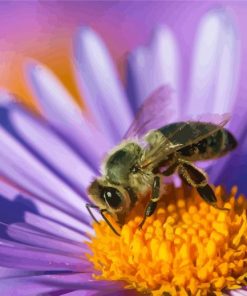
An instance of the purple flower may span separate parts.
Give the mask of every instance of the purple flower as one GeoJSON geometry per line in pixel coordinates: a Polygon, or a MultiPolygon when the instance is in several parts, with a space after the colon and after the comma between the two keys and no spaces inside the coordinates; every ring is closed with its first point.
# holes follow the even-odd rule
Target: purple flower
{"type": "Polygon", "coordinates": [[[173,90],[174,121],[191,116],[207,113],[221,113],[230,112],[233,118],[229,127],[241,143],[239,150],[209,167],[210,179],[213,183],[218,182],[228,187],[236,183],[242,190],[246,189],[245,181],[239,177],[240,152],[243,147],[245,132],[244,117],[246,110],[237,108],[236,93],[240,60],[237,32],[228,16],[222,10],[215,10],[205,15],[201,21],[196,37],[191,68],[186,72],[188,77],[181,77],[181,61],[175,35],[166,27],[158,27],[154,32],[152,40],[147,46],[138,48],[129,55],[127,79],[128,83],[128,98],[118,78],[117,73],[104,43],[91,28],[83,28],[79,31],[75,41],[74,63],[79,86],[87,107],[87,111],[82,111],[73,101],[68,92],[49,69],[35,61],[30,61],[27,67],[28,81],[42,111],[42,118],[32,114],[17,103],[12,95],[5,92],[1,94],[0,160],[1,166],[0,192],[2,201],[12,205],[16,215],[15,221],[8,219],[7,206],[2,206],[2,228],[0,244],[0,288],[2,295],[122,295],[133,295],[137,293],[133,288],[129,290],[124,289],[124,282],[94,279],[93,274],[97,273],[86,255],[90,250],[87,244],[94,232],[91,226],[91,219],[86,210],[84,205],[88,200],[86,189],[92,179],[98,174],[102,158],[109,149],[120,142],[124,134],[134,117],[136,111],[146,97],[162,84],[170,84],[173,90]]]}

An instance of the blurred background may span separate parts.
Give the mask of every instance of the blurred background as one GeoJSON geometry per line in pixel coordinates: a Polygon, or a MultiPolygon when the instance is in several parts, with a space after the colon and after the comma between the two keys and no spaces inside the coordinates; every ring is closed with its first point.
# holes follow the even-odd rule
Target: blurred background
{"type": "MultiPolygon", "coordinates": [[[[129,52],[141,44],[146,44],[150,39],[152,32],[158,24],[168,25],[175,35],[181,58],[182,71],[187,74],[190,69],[193,46],[193,42],[200,19],[209,10],[215,8],[223,8],[231,17],[237,29],[242,53],[241,58],[240,77],[237,98],[244,101],[247,88],[246,80],[247,74],[247,36],[246,32],[247,20],[247,1],[164,1],[160,2],[152,1],[143,2],[117,1],[64,2],[22,1],[0,1],[0,84],[1,88],[7,89],[21,97],[22,101],[30,107],[35,109],[36,107],[26,83],[24,72],[24,65],[29,58],[34,58],[51,68],[68,89],[78,103],[82,104],[79,98],[79,94],[74,77],[72,60],[73,40],[79,27],[86,25],[91,27],[99,34],[106,44],[118,68],[121,78],[125,83],[126,57],[129,52]]],[[[181,84],[187,84],[184,79],[181,84]]]]}
{"type": "MultiPolygon", "coordinates": [[[[193,55],[199,26],[207,12],[216,10],[226,12],[236,33],[229,36],[224,36],[226,43],[232,38],[239,51],[229,51],[230,55],[236,52],[236,60],[240,61],[237,71],[233,66],[232,77],[222,66],[218,76],[230,78],[236,82],[234,93],[237,99],[238,108],[233,109],[235,113],[232,117],[236,120],[240,112],[243,111],[241,126],[245,135],[242,145],[237,151],[234,158],[228,162],[223,174],[217,179],[217,171],[226,163],[218,161],[209,173],[219,183],[225,184],[229,188],[236,183],[242,193],[247,193],[247,184],[245,178],[247,174],[247,128],[246,124],[247,104],[246,98],[247,90],[246,78],[247,74],[247,1],[135,1],[70,1],[66,2],[58,1],[0,1],[0,98],[2,89],[8,90],[13,93],[27,106],[33,110],[38,111],[38,107],[28,85],[25,73],[25,65],[32,59],[36,60],[50,68],[61,81],[79,105],[83,107],[83,101],[80,96],[80,91],[76,82],[75,67],[73,58],[75,37],[80,27],[85,26],[91,27],[101,38],[106,45],[117,67],[120,79],[126,87],[127,58],[132,51],[141,45],[150,45],[150,39],[155,29],[161,25],[167,26],[173,34],[178,47],[180,86],[180,98],[186,105],[186,95],[193,63],[193,55]],[[237,53],[241,53],[238,60],[237,53]]],[[[17,196],[14,201],[7,200],[0,195],[0,213],[1,221],[8,223],[23,220],[23,213],[27,210],[36,213],[36,208],[24,196],[17,196]]],[[[198,104],[201,104],[201,94],[205,97],[208,93],[202,94],[200,82],[204,83],[203,74],[208,68],[207,59],[201,72],[201,64],[198,66],[194,81],[199,90],[196,94],[198,104]]],[[[207,29],[205,38],[209,40],[207,45],[211,51],[203,48],[201,57],[207,58],[213,50],[210,30],[207,29]]],[[[214,79],[214,67],[210,68],[212,92],[217,94],[218,89],[214,79]]],[[[230,93],[231,85],[224,87],[222,99],[218,102],[223,105],[225,96],[230,93]]],[[[219,44],[220,35],[214,34],[217,38],[213,39],[220,49],[224,47],[219,44]]],[[[223,21],[223,23],[227,29],[222,31],[229,35],[228,23],[223,21]]],[[[222,63],[221,55],[215,55],[218,64],[222,63]]],[[[0,124],[5,123],[5,119],[0,112],[0,124]]],[[[214,96],[209,96],[212,104],[214,100],[214,96]]],[[[239,130],[239,125],[236,124],[232,126],[239,130]]],[[[223,83],[230,80],[219,79],[223,83]]],[[[204,111],[204,106],[199,106],[204,111]]]]}

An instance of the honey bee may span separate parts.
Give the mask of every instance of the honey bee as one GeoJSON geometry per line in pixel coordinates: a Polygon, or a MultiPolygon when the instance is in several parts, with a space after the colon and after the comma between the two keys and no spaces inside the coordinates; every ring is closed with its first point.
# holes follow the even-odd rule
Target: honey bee
{"type": "Polygon", "coordinates": [[[149,194],[150,198],[145,209],[143,219],[139,226],[141,228],[147,218],[154,213],[160,198],[160,188],[163,176],[170,176],[177,172],[181,179],[191,186],[195,188],[204,201],[217,208],[217,200],[213,190],[209,184],[207,174],[201,169],[195,166],[194,162],[218,158],[223,156],[237,147],[237,142],[234,136],[224,127],[230,117],[226,115],[212,115],[210,120],[199,120],[175,122],[161,126],[161,122],[172,114],[170,107],[171,89],[167,86],[163,86],[152,94],[143,104],[122,142],[110,152],[103,165],[101,177],[94,179],[88,189],[88,193],[95,205],[86,204],[87,210],[97,222],[90,208],[97,208],[106,222],[115,234],[119,234],[104,214],[108,212],[121,227],[124,223],[128,214],[138,201],[149,194]]]}

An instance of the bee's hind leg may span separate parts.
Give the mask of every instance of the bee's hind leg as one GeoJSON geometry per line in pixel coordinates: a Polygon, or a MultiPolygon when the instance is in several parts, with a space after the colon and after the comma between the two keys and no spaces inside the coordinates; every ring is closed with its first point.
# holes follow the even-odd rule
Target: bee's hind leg
{"type": "MultiPolygon", "coordinates": [[[[179,160],[178,168],[178,172],[181,178],[187,183],[193,187],[197,188],[201,187],[201,188],[208,184],[208,178],[206,173],[200,169],[198,168],[193,164],[187,161],[183,160],[179,160]]],[[[216,197],[215,200],[216,202],[216,197]]]]}
{"type": "Polygon", "coordinates": [[[172,163],[170,166],[160,173],[165,176],[170,176],[175,173],[176,169],[177,171],[178,164],[179,163],[176,162],[172,163]]]}
{"type": "Polygon", "coordinates": [[[145,222],[147,217],[151,216],[154,213],[157,206],[157,204],[160,198],[160,176],[155,176],[154,179],[152,187],[152,193],[151,200],[149,201],[145,210],[144,216],[142,221],[139,225],[139,229],[141,229],[145,222]]]}
{"type": "Polygon", "coordinates": [[[208,185],[208,181],[207,174],[189,162],[180,159],[178,167],[178,172],[181,178],[187,183],[193,187],[196,188],[197,191],[203,199],[205,201],[212,206],[218,209],[223,210],[227,210],[229,209],[223,208],[219,208],[217,205],[217,199],[213,190],[209,184],[208,185]]]}

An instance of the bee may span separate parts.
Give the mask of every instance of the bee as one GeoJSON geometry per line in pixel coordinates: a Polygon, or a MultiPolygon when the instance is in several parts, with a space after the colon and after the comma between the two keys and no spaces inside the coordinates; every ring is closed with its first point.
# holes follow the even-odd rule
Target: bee
{"type": "Polygon", "coordinates": [[[150,198],[145,209],[142,221],[139,226],[141,229],[146,219],[154,213],[160,198],[160,189],[163,176],[170,176],[176,172],[184,182],[195,188],[204,201],[217,208],[217,200],[214,192],[209,184],[207,174],[196,166],[193,162],[215,159],[223,156],[237,147],[237,139],[224,127],[229,119],[229,115],[211,115],[210,119],[188,121],[184,121],[161,125],[165,117],[168,121],[172,114],[170,107],[171,91],[168,86],[163,86],[152,94],[144,103],[121,143],[111,151],[103,164],[102,175],[91,183],[88,189],[88,193],[94,203],[85,205],[93,218],[97,221],[90,208],[98,209],[106,222],[115,234],[119,235],[104,213],[109,213],[120,226],[124,225],[127,216],[138,201],[149,194],[150,198]]]}

